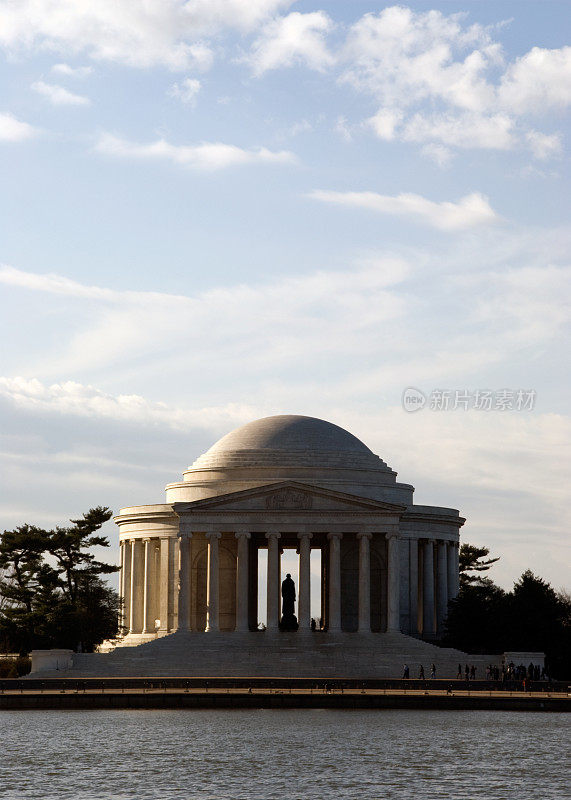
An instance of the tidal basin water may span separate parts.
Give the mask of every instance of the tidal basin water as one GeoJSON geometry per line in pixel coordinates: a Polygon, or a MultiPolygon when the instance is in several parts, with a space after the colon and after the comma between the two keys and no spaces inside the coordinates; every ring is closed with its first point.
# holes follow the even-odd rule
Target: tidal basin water
{"type": "Polygon", "coordinates": [[[0,711],[0,797],[8,800],[66,798],[77,800],[258,800],[391,799],[446,798],[452,800],[546,800],[568,798],[570,719],[564,714],[495,712],[273,710],[187,711],[0,711]]]}

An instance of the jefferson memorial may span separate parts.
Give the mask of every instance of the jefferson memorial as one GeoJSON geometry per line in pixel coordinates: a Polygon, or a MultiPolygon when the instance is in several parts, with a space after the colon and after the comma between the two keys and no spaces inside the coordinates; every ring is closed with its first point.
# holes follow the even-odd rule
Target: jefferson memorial
{"type": "Polygon", "coordinates": [[[448,601],[458,593],[458,563],[459,529],[464,521],[456,509],[413,505],[413,486],[398,482],[396,472],[351,433],[331,423],[306,416],[273,416],[249,423],[225,435],[187,469],[182,481],[166,485],[166,503],[123,508],[115,520],[120,529],[121,567],[120,587],[123,604],[123,628],[128,632],[123,644],[138,644],[176,631],[219,632],[258,631],[258,551],[267,550],[267,634],[278,632],[282,626],[280,557],[285,548],[294,548],[299,555],[297,624],[299,634],[310,631],[310,559],[312,551],[320,551],[321,629],[325,632],[399,632],[431,640],[442,634],[448,601]]]}
{"type": "Polygon", "coordinates": [[[396,481],[396,472],[354,435],[333,423],[311,417],[283,415],[259,419],[228,433],[192,464],[179,481],[166,486],[166,503],[122,508],[115,521],[119,525],[121,558],[122,639],[109,645],[110,652],[71,654],[56,669],[71,669],[77,676],[171,676],[394,677],[402,674],[403,664],[436,666],[438,676],[453,677],[466,658],[483,669],[498,656],[472,656],[436,645],[444,630],[448,604],[459,589],[459,530],[465,521],[456,509],[413,504],[413,486],[396,481]],[[287,552],[287,564],[297,561],[294,578],[283,575],[287,552]],[[312,613],[311,597],[319,600],[319,613],[312,613]]]}

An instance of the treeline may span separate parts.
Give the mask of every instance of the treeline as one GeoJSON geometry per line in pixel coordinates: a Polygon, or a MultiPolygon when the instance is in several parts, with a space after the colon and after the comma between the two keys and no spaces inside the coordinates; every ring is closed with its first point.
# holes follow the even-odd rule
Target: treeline
{"type": "Polygon", "coordinates": [[[471,653],[501,653],[507,651],[532,651],[545,653],[548,670],[552,678],[565,679],[571,677],[571,597],[564,591],[557,592],[545,581],[528,570],[515,582],[511,591],[507,592],[483,575],[497,559],[487,559],[489,550],[463,543],[460,553],[460,594],[449,606],[446,635],[442,643],[471,653]]]}
{"type": "Polygon", "coordinates": [[[77,520],[70,520],[71,526],[46,530],[28,524],[3,533],[0,537],[0,651],[28,654],[33,649],[66,648],[90,652],[105,639],[115,637],[118,627],[119,597],[101,577],[116,572],[118,568],[97,560],[90,550],[95,547],[109,547],[108,539],[97,532],[113,513],[107,507],[96,507],[77,520]]]}

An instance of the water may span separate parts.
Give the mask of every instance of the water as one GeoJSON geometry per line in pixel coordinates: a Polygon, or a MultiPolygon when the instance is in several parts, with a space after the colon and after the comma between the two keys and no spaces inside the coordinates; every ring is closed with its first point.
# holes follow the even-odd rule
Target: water
{"type": "Polygon", "coordinates": [[[69,798],[76,800],[314,800],[411,800],[445,798],[452,800],[559,800],[569,797],[566,786],[569,773],[569,717],[564,714],[493,712],[402,711],[239,710],[233,711],[0,711],[0,797],[9,800],[47,800],[69,798]]]}

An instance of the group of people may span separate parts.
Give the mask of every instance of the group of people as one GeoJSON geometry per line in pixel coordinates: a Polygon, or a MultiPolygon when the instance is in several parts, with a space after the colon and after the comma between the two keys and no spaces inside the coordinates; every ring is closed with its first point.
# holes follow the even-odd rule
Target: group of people
{"type": "MultiPolygon", "coordinates": [[[[530,663],[527,668],[523,665],[515,666],[513,662],[500,666],[489,664],[486,668],[486,680],[500,681],[530,681],[549,680],[549,677],[544,667],[530,663]]],[[[477,676],[477,668],[475,665],[459,664],[456,677],[459,681],[463,679],[467,681],[476,680],[477,676]]],[[[410,679],[410,669],[408,664],[404,664],[402,679],[410,679]]],[[[425,679],[425,673],[424,666],[420,663],[417,677],[420,681],[425,679]]],[[[430,679],[436,678],[436,666],[433,662],[430,669],[430,679]]]]}
{"type": "MultiPolygon", "coordinates": [[[[408,664],[404,664],[403,671],[403,679],[407,679],[410,678],[410,669],[408,664]]],[[[424,667],[421,663],[419,666],[418,679],[423,680],[425,679],[425,674],[424,667]]],[[[430,669],[430,678],[432,679],[436,678],[436,666],[433,662],[430,669]]]]}
{"type": "Polygon", "coordinates": [[[461,679],[463,678],[467,681],[476,679],[477,668],[473,665],[465,664],[464,670],[462,669],[462,665],[458,663],[458,668],[456,678],[461,679]]]}
{"type": "Polygon", "coordinates": [[[501,668],[496,665],[489,665],[486,669],[486,678],[489,680],[506,682],[507,681],[533,681],[548,680],[549,678],[545,668],[530,662],[527,668],[522,664],[516,666],[512,661],[508,664],[503,664],[501,668]]]}

